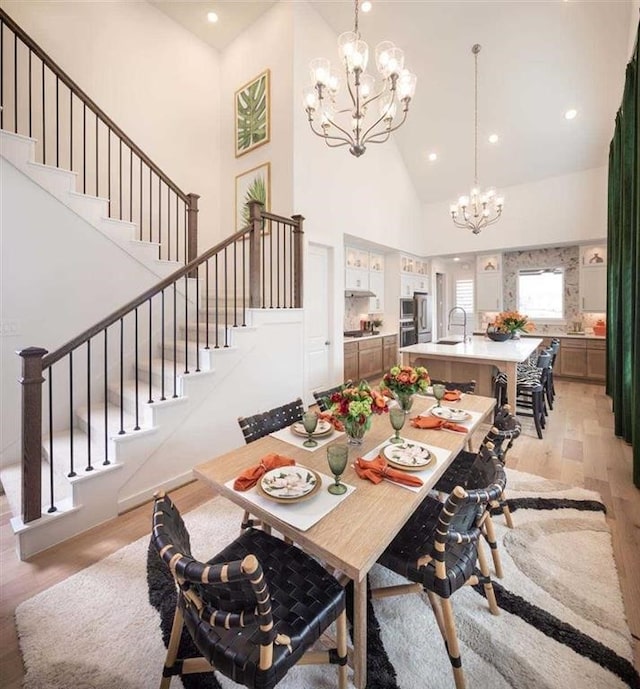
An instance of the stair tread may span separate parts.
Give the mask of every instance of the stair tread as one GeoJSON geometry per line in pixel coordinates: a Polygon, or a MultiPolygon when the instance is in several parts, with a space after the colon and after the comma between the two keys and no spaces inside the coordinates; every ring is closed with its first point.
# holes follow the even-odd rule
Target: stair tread
{"type": "MultiPolygon", "coordinates": [[[[109,437],[114,437],[118,435],[121,427],[126,431],[134,429],[136,425],[136,419],[135,415],[123,410],[122,417],[122,427],[120,416],[120,406],[110,403],[106,404],[107,416],[107,432],[109,437]]],[[[104,403],[92,403],[91,408],[91,425],[101,430],[103,429],[105,408],[104,403]]],[[[87,422],[88,419],[88,408],[85,404],[75,408],[75,415],[87,422]]],[[[148,430],[153,427],[144,423],[143,415],[139,413],[138,425],[140,429],[148,430]]],[[[83,432],[82,429],[77,429],[83,432]]]]}

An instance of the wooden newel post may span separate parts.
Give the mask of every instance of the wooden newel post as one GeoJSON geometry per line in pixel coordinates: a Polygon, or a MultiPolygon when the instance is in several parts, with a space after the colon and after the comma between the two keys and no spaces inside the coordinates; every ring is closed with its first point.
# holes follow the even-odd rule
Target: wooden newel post
{"type": "Polygon", "coordinates": [[[303,227],[304,217],[298,214],[291,217],[296,226],[293,230],[293,240],[294,244],[293,248],[294,262],[293,268],[294,272],[292,277],[294,290],[294,308],[303,308],[303,227]]]}
{"type": "MultiPolygon", "coordinates": [[[[191,193],[187,195],[188,200],[187,209],[187,253],[185,257],[185,265],[198,257],[198,200],[201,196],[191,193]]],[[[189,277],[193,278],[197,277],[197,271],[192,271],[189,277]]]]}
{"type": "Polygon", "coordinates": [[[23,387],[22,392],[22,514],[23,522],[27,523],[40,518],[42,501],[41,488],[42,452],[42,384],[44,380],[42,359],[48,352],[44,348],[30,347],[17,352],[22,358],[22,376],[19,380],[23,387]]]}
{"type": "Polygon", "coordinates": [[[261,284],[262,280],[260,255],[261,239],[263,224],[262,213],[263,207],[263,203],[257,200],[253,200],[248,203],[249,207],[250,224],[249,247],[249,308],[261,308],[261,284]]]}

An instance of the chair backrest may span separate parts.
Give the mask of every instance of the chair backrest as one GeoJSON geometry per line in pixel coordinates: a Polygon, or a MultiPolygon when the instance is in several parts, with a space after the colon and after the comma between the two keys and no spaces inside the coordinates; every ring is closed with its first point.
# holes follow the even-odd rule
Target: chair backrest
{"type": "Polygon", "coordinates": [[[450,493],[438,519],[438,524],[434,531],[434,541],[430,555],[435,559],[436,577],[441,578],[446,578],[446,568],[445,561],[447,548],[451,545],[476,542],[480,534],[480,523],[489,504],[499,499],[506,485],[506,477],[502,463],[485,447],[486,452],[482,454],[484,466],[481,473],[490,481],[481,488],[466,490],[458,486],[450,493]]]}
{"type": "Polygon", "coordinates": [[[248,444],[275,431],[279,430],[301,420],[304,412],[302,400],[299,398],[292,402],[252,416],[246,417],[239,417],[238,422],[246,443],[248,444]]]}
{"type": "MultiPolygon", "coordinates": [[[[212,564],[203,563],[193,558],[190,551],[189,536],[180,514],[170,498],[163,493],[158,493],[155,497],[152,522],[151,542],[173,576],[179,595],[178,603],[183,611],[188,629],[192,630],[193,625],[201,623],[217,630],[216,634],[222,635],[230,628],[239,628],[255,624],[272,626],[271,598],[260,564],[255,556],[249,554],[242,560],[212,564]]],[[[261,646],[272,644],[273,640],[263,639],[261,646]]]]}
{"type": "Polygon", "coordinates": [[[542,351],[538,356],[536,364],[537,368],[542,369],[548,368],[551,364],[551,353],[547,351],[542,351]]]}
{"type": "Polygon", "coordinates": [[[469,394],[474,394],[476,387],[476,381],[474,380],[462,382],[448,381],[435,379],[431,378],[431,384],[443,384],[447,390],[459,390],[464,393],[469,394]]]}
{"type": "Polygon", "coordinates": [[[508,451],[513,445],[515,439],[519,437],[521,433],[521,424],[515,415],[511,413],[511,407],[508,405],[504,405],[497,409],[494,418],[494,424],[485,437],[485,442],[493,442],[495,455],[504,463],[508,451]]]}
{"type": "Polygon", "coordinates": [[[346,386],[350,385],[352,381],[347,381],[344,385],[340,385],[321,391],[313,392],[313,395],[321,412],[326,412],[331,405],[330,397],[335,393],[340,391],[346,386]]]}

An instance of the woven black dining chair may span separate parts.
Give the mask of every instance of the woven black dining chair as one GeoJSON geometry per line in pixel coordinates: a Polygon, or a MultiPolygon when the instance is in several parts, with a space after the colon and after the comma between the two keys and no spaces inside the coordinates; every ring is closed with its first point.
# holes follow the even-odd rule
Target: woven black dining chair
{"type": "Polygon", "coordinates": [[[480,542],[482,526],[488,513],[487,508],[490,502],[497,499],[504,488],[506,480],[502,464],[494,455],[482,472],[489,480],[485,488],[468,491],[457,485],[444,503],[430,497],[424,500],[379,559],[380,564],[408,579],[411,583],[372,590],[372,598],[377,598],[424,591],[428,596],[452,666],[456,689],[466,689],[454,617],[450,597],[465,584],[482,584],[492,615],[499,613],[485,555],[480,542]]]}
{"type": "Polygon", "coordinates": [[[176,606],[159,689],[168,689],[173,676],[217,671],[237,683],[253,689],[273,689],[297,662],[338,664],[338,689],[347,688],[347,638],[344,588],[318,562],[295,547],[260,530],[249,529],[206,563],[194,559],[191,554],[189,534],[177,509],[168,496],[158,493],[154,502],[151,544],[175,581],[176,606]],[[336,641],[329,650],[314,649],[312,658],[303,656],[335,621],[336,625],[336,641]],[[181,643],[184,627],[200,655],[196,657],[179,657],[187,644],[181,643]]]}
{"type": "Polygon", "coordinates": [[[440,380],[431,378],[431,384],[443,384],[447,391],[461,390],[459,391],[466,394],[475,394],[476,386],[476,382],[475,380],[460,382],[444,380],[440,380]]]}

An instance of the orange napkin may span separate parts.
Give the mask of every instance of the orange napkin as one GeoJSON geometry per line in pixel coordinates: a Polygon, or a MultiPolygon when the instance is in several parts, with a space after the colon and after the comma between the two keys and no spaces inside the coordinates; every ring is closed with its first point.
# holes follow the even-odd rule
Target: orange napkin
{"type": "Polygon", "coordinates": [[[378,485],[385,477],[395,482],[410,486],[422,486],[424,482],[418,477],[389,467],[387,461],[380,456],[370,462],[358,457],[355,463],[355,471],[360,478],[369,480],[378,485]]]}
{"type": "Polygon", "coordinates": [[[243,471],[236,479],[234,483],[233,488],[238,491],[246,491],[253,487],[266,472],[281,467],[295,465],[295,460],[275,453],[272,453],[262,458],[259,464],[243,471]]]}
{"type": "Polygon", "coordinates": [[[464,433],[466,433],[470,430],[464,426],[448,421],[431,416],[419,416],[410,419],[410,422],[413,427],[421,429],[432,429],[437,430],[441,429],[464,433]]]}
{"type": "Polygon", "coordinates": [[[324,420],[328,422],[333,426],[335,430],[340,431],[344,431],[344,426],[341,421],[335,418],[328,412],[322,412],[318,414],[318,420],[324,420]]]}
{"type": "Polygon", "coordinates": [[[445,392],[444,396],[444,400],[449,401],[460,401],[462,396],[462,395],[461,391],[456,389],[457,390],[450,390],[445,392]]]}

